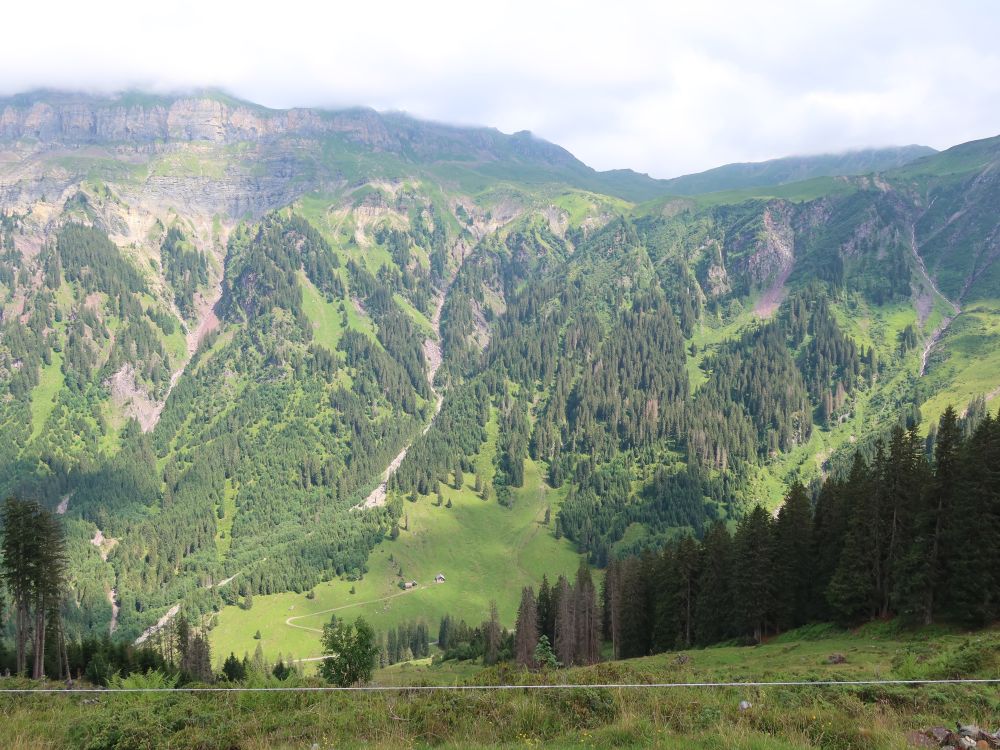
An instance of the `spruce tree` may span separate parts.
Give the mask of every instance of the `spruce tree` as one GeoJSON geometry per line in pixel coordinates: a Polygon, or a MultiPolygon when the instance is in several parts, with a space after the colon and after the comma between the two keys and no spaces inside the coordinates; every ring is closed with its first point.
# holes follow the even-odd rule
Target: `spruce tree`
{"type": "Polygon", "coordinates": [[[223,665],[222,672],[228,682],[240,682],[246,678],[246,669],[243,663],[232,652],[225,661],[223,665]]]}
{"type": "MultiPolygon", "coordinates": [[[[836,619],[843,624],[856,623],[877,615],[879,599],[877,586],[879,526],[880,522],[878,496],[873,471],[864,461],[860,453],[856,451],[850,473],[843,489],[843,510],[847,525],[844,543],[837,566],[826,592],[827,599],[836,619]]],[[[876,449],[878,456],[883,451],[880,443],[876,449]]]]}
{"type": "Polygon", "coordinates": [[[617,559],[613,558],[608,561],[601,587],[601,635],[602,639],[609,642],[613,641],[611,627],[612,616],[611,606],[611,602],[614,585],[614,580],[617,568],[617,559]]]}
{"type": "Polygon", "coordinates": [[[652,630],[652,646],[655,653],[675,648],[681,628],[681,590],[683,586],[678,569],[678,550],[676,544],[671,543],[665,546],[656,560],[652,584],[657,593],[654,599],[652,630]]]}
{"type": "Polygon", "coordinates": [[[891,434],[887,459],[880,471],[882,496],[880,506],[883,514],[880,526],[884,534],[883,554],[879,566],[881,573],[879,588],[881,601],[879,615],[885,618],[900,601],[911,601],[916,598],[907,591],[913,580],[913,566],[909,557],[910,541],[913,537],[915,519],[921,505],[921,498],[928,481],[929,468],[925,459],[922,441],[914,427],[906,431],[899,427],[894,428],[891,434]]]}
{"type": "Polygon", "coordinates": [[[553,590],[549,583],[547,576],[543,575],[537,599],[538,627],[539,634],[547,636],[550,645],[554,642],[555,636],[555,612],[553,598],[553,590]]]}
{"type": "Polygon", "coordinates": [[[811,559],[809,567],[811,571],[811,584],[809,614],[813,620],[830,620],[833,615],[826,596],[827,590],[837,568],[841,553],[845,545],[847,530],[847,521],[844,504],[844,483],[833,478],[828,478],[819,490],[813,515],[812,542],[811,559]]]}
{"type": "Polygon", "coordinates": [[[649,654],[652,646],[652,629],[654,620],[653,603],[653,581],[655,574],[655,557],[646,551],[640,558],[630,558],[623,561],[621,565],[618,605],[619,619],[619,653],[621,658],[630,658],[649,654]]]}
{"type": "Polygon", "coordinates": [[[699,546],[691,536],[685,536],[678,545],[675,556],[677,581],[676,585],[678,620],[679,627],[677,632],[681,645],[685,648],[689,648],[693,643],[694,617],[698,592],[698,580],[700,572],[699,546]]]}
{"type": "Polygon", "coordinates": [[[4,581],[11,596],[15,613],[16,673],[22,676],[26,668],[26,651],[28,635],[31,627],[30,617],[31,607],[35,597],[35,588],[40,555],[39,540],[34,531],[34,525],[38,512],[37,504],[8,497],[3,506],[2,572],[4,581]]]}
{"type": "Polygon", "coordinates": [[[934,620],[936,606],[942,597],[944,584],[947,580],[950,555],[943,554],[945,541],[950,535],[951,525],[960,521],[953,516],[962,477],[961,457],[962,437],[958,414],[949,404],[939,420],[933,443],[934,468],[927,491],[922,494],[914,520],[914,526],[898,601],[900,613],[929,626],[934,620]]]}
{"type": "Polygon", "coordinates": [[[536,666],[535,653],[538,643],[538,611],[534,592],[531,587],[524,587],[517,616],[515,634],[514,653],[515,661],[519,664],[530,669],[536,666]]]}
{"type": "Polygon", "coordinates": [[[759,643],[773,625],[776,602],[775,597],[773,537],[771,516],[758,504],[740,523],[734,540],[736,564],[735,572],[737,617],[741,631],[759,643]]]}
{"type": "Polygon", "coordinates": [[[499,652],[502,635],[502,629],[500,624],[497,606],[495,601],[491,601],[490,610],[490,619],[484,625],[484,649],[483,664],[490,665],[496,664],[499,658],[499,652]]]}
{"type": "Polygon", "coordinates": [[[562,665],[569,666],[573,664],[576,651],[575,602],[571,585],[564,576],[560,576],[555,586],[553,599],[555,610],[555,654],[562,665]]]}
{"type": "MultiPolygon", "coordinates": [[[[387,634],[387,650],[389,662],[390,664],[394,664],[400,661],[400,649],[396,629],[390,628],[387,634]]],[[[442,621],[442,630],[444,627],[444,621],[442,621]]],[[[442,648],[446,648],[447,646],[443,644],[442,648]]]]}
{"type": "Polygon", "coordinates": [[[809,619],[813,589],[813,572],[812,514],[810,503],[805,487],[797,479],[791,486],[780,509],[774,527],[775,551],[775,597],[777,625],[780,629],[790,629],[803,624],[809,619]]]}
{"type": "Polygon", "coordinates": [[[59,623],[60,607],[66,581],[68,561],[64,532],[59,518],[43,508],[36,502],[8,498],[3,505],[2,513],[4,529],[0,548],[3,554],[2,577],[15,600],[16,671],[22,675],[26,668],[26,646],[29,628],[33,636],[33,679],[44,678],[46,641],[52,624],[60,639],[59,648],[61,652],[62,627],[59,623]]]}
{"type": "Polygon", "coordinates": [[[708,645],[728,638],[735,632],[734,623],[733,603],[736,593],[734,579],[732,538],[724,522],[716,521],[706,533],[701,548],[701,569],[698,581],[698,597],[695,609],[694,621],[695,639],[700,645],[708,645]]]}
{"type": "Polygon", "coordinates": [[[1000,551],[997,544],[984,541],[1000,539],[1000,414],[996,419],[988,414],[978,424],[963,448],[962,477],[955,502],[954,522],[946,535],[946,548],[949,554],[947,588],[948,605],[955,618],[969,625],[983,625],[1000,616],[1000,551]]]}
{"type": "Polygon", "coordinates": [[[581,559],[573,592],[575,609],[574,616],[576,635],[574,662],[581,665],[589,665],[597,662],[600,654],[600,617],[597,605],[596,592],[589,566],[581,559]]]}
{"type": "Polygon", "coordinates": [[[534,655],[534,660],[537,665],[543,669],[552,668],[558,668],[560,665],[546,635],[542,634],[539,638],[534,655]]]}
{"type": "Polygon", "coordinates": [[[189,646],[188,657],[183,669],[189,681],[208,683],[213,680],[211,661],[210,647],[207,639],[200,631],[192,637],[189,646]]]}
{"type": "Polygon", "coordinates": [[[440,649],[447,650],[449,644],[449,640],[451,632],[451,615],[445,614],[441,619],[439,627],[438,640],[438,645],[440,649]]]}

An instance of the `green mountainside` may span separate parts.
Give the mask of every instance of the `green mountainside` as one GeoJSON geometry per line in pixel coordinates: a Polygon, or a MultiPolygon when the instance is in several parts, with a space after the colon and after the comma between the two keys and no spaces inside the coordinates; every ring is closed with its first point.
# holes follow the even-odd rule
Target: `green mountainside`
{"type": "Polygon", "coordinates": [[[522,586],[575,568],[578,554],[595,565],[740,516],[757,502],[774,509],[792,478],[810,482],[846,470],[856,449],[870,457],[877,438],[899,423],[929,425],[951,403],[974,425],[1000,394],[1000,138],[974,142],[920,158],[913,150],[761,171],[779,186],[719,181],[711,194],[679,198],[669,185],[627,171],[595,172],[562,149],[523,133],[446,126],[373,111],[269,110],[213,93],[179,98],[130,94],[113,100],[42,92],[0,101],[0,425],[0,492],[35,497],[64,516],[69,535],[75,607],[65,615],[71,629],[131,639],[181,609],[212,626],[216,652],[253,650],[258,629],[269,652],[313,656],[323,615],[342,606],[364,609],[380,627],[452,613],[478,623],[493,598],[510,625],[522,586]]]}
{"type": "Polygon", "coordinates": [[[863,175],[901,167],[919,159],[937,153],[933,148],[917,145],[898,147],[873,148],[848,151],[842,153],[787,157],[760,162],[728,164],[701,172],[660,181],[665,191],[670,194],[685,196],[755,187],[777,186],[827,176],[863,175]]]}

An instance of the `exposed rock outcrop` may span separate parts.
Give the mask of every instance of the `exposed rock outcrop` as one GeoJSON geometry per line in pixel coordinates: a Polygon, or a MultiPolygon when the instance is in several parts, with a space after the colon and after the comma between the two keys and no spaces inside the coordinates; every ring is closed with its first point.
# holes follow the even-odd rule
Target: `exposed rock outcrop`
{"type": "Polygon", "coordinates": [[[0,100],[0,141],[36,140],[44,143],[77,144],[110,143],[144,145],[160,143],[201,141],[215,143],[269,142],[288,137],[303,138],[337,136],[376,151],[387,151],[424,160],[495,160],[499,159],[540,161],[551,166],[585,173],[588,169],[563,148],[537,138],[525,130],[508,136],[493,128],[466,128],[416,120],[401,114],[382,114],[366,107],[333,111],[304,108],[275,111],[212,92],[178,97],[128,96],[100,97],[60,92],[38,92],[0,100]]]}

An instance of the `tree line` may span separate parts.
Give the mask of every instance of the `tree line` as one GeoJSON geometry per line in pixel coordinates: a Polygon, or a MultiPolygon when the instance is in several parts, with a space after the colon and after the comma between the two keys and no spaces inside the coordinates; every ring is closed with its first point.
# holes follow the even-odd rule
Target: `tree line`
{"type": "Polygon", "coordinates": [[[916,625],[942,621],[982,627],[1000,615],[1000,555],[995,544],[983,543],[1000,532],[1000,418],[985,417],[968,437],[963,439],[960,418],[950,406],[938,422],[932,455],[928,458],[925,441],[914,429],[893,428],[887,441],[879,442],[870,463],[858,452],[847,477],[827,479],[814,499],[800,482],[792,484],[775,518],[758,505],[739,522],[734,534],[721,521],[712,525],[700,541],[689,535],[656,553],[611,560],[602,590],[603,636],[613,644],[615,655],[623,658],[734,639],[753,641],[812,622],[835,621],[848,626],[893,615],[916,625]]]}

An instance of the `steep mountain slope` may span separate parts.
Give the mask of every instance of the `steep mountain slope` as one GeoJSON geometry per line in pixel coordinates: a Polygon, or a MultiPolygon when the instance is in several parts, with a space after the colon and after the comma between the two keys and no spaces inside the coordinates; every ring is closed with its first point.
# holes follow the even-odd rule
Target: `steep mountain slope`
{"type": "MultiPolygon", "coordinates": [[[[72,93],[41,91],[0,100],[0,141],[17,143],[15,153],[6,157],[21,162],[17,191],[30,191],[32,167],[37,161],[100,173],[107,171],[120,179],[129,170],[132,185],[142,184],[183,205],[190,201],[237,217],[246,212],[259,216],[266,209],[287,204],[289,197],[354,179],[377,177],[395,178],[410,174],[417,165],[430,166],[448,182],[480,184],[504,180],[534,185],[559,183],[635,200],[646,200],[665,193],[660,182],[628,170],[596,172],[564,149],[523,131],[509,136],[491,128],[456,127],[363,108],[334,111],[311,109],[272,110],[210,91],[184,98],[130,94],[108,99],[72,93]]],[[[37,182],[29,197],[59,188],[62,174],[35,170],[37,182]]]]}
{"type": "MultiPolygon", "coordinates": [[[[0,102],[0,425],[0,491],[36,496],[64,515],[70,533],[76,606],[67,614],[75,631],[114,629],[130,639],[181,605],[193,616],[223,612],[221,630],[232,647],[271,593],[316,591],[313,611],[346,603],[338,580],[364,576],[373,548],[392,538],[372,559],[377,594],[394,585],[399,560],[430,576],[429,540],[471,533],[449,560],[471,570],[477,541],[502,565],[490,528],[524,542],[519,523],[532,532],[524,562],[498,582],[492,572],[460,577],[443,601],[471,616],[487,579],[507,608],[541,572],[566,572],[567,538],[595,564],[738,515],[753,501],[776,503],[790,475],[808,480],[832,471],[898,421],[934,418],[949,401],[978,415],[999,386],[997,181],[1000,138],[960,146],[887,172],[695,198],[660,198],[660,184],[625,173],[595,173],[558,147],[521,134],[436,125],[366,110],[277,112],[209,93],[197,99],[131,96],[108,101],[67,94],[34,94],[0,102]],[[408,533],[410,502],[415,522],[433,524],[445,499],[456,507],[437,534],[408,533]],[[372,492],[392,466],[385,495],[372,492]]],[[[430,598],[424,617],[445,614],[430,598]]]]}

